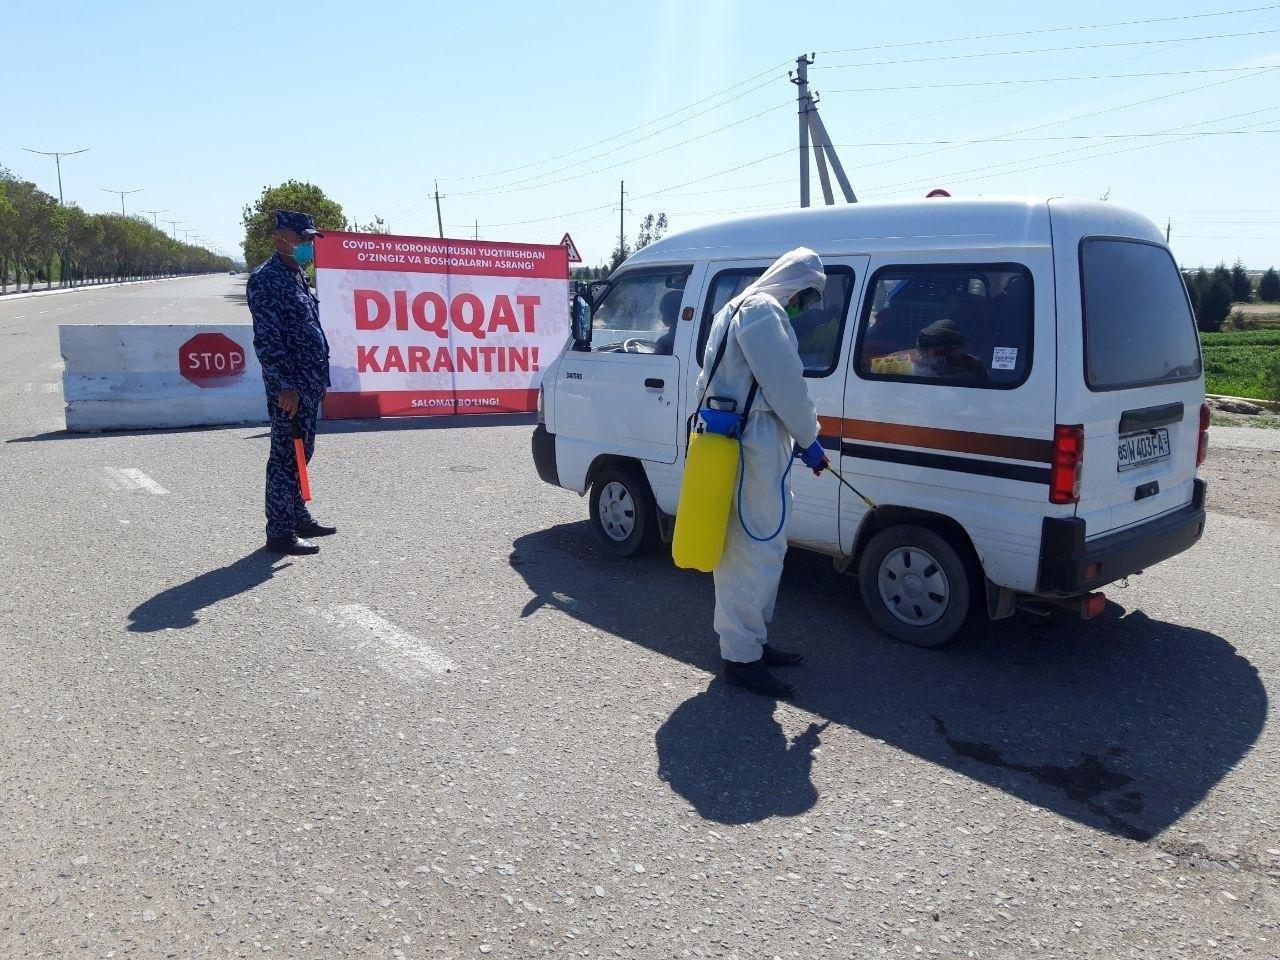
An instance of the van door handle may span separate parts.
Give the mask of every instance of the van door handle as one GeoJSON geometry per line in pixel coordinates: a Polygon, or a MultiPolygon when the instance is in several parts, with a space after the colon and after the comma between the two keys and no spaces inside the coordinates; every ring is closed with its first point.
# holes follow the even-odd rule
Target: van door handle
{"type": "Polygon", "coordinates": [[[665,387],[665,380],[658,378],[646,378],[644,384],[646,388],[661,389],[665,387]]]}

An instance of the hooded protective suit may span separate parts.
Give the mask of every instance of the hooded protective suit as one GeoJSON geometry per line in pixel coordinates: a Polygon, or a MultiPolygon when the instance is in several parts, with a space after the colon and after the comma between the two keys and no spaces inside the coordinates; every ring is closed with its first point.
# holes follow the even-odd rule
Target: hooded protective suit
{"type": "MultiPolygon", "coordinates": [[[[758,542],[742,529],[737,510],[756,537],[766,537],[778,527],[783,503],[781,485],[792,456],[792,439],[804,449],[814,442],[818,433],[816,412],[805,382],[795,334],[783,308],[794,295],[810,287],[822,292],[827,281],[820,258],[813,251],[799,247],[779,259],[754,283],[717,313],[710,330],[696,396],[732,396],[743,409],[753,378],[760,386],[741,437],[743,461],[740,505],[735,503],[721,560],[714,572],[716,602],[714,620],[723,659],[744,663],[759,660],[773,614],[787,543],[785,528],[769,542],[758,542]],[[709,390],[706,381],[707,371],[722,339],[728,337],[725,352],[709,390]]],[[[790,516],[791,492],[789,482],[785,491],[786,509],[790,516]]]]}

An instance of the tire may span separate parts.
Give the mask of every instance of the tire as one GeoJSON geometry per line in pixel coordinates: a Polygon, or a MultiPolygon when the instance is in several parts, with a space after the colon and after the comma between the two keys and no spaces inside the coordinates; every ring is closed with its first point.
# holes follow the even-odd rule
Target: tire
{"type": "Polygon", "coordinates": [[[652,493],[642,470],[637,467],[623,464],[612,464],[601,469],[594,479],[591,487],[589,508],[592,527],[601,544],[613,555],[625,558],[640,555],[652,549],[660,537],[656,507],[652,493]]]}
{"type": "Polygon", "coordinates": [[[922,648],[940,647],[954,640],[965,625],[970,613],[973,581],[961,551],[945,536],[925,527],[909,524],[897,524],[877,533],[867,544],[860,558],[858,574],[862,599],[872,619],[880,630],[897,640],[922,648]]]}

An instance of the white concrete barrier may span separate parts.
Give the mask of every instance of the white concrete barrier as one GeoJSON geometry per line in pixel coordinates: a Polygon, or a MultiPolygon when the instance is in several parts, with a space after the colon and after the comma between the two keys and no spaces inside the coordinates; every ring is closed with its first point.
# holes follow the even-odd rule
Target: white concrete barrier
{"type": "Polygon", "coordinates": [[[60,325],[61,354],[65,363],[63,378],[67,430],[74,431],[175,427],[266,422],[265,394],[260,368],[253,350],[251,325],[60,325]]]}

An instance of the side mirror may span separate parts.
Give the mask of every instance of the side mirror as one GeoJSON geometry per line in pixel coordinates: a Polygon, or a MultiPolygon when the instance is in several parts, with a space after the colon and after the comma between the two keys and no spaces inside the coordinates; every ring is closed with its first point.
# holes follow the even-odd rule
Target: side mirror
{"type": "Polygon", "coordinates": [[[577,294],[573,299],[571,305],[571,334],[575,344],[575,349],[589,348],[592,335],[592,307],[586,298],[577,294]]]}
{"type": "Polygon", "coordinates": [[[601,295],[610,284],[608,280],[598,280],[588,284],[586,288],[586,294],[591,304],[599,303],[601,295]]]}

